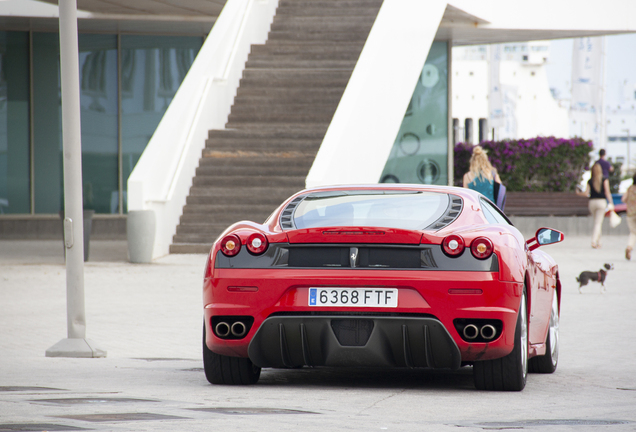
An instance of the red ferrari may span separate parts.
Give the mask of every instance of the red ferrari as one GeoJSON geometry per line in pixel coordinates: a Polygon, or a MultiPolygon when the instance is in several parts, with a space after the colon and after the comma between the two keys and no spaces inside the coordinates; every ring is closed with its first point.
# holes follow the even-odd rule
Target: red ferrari
{"type": "Polygon", "coordinates": [[[244,221],[232,225],[216,241],[209,254],[204,275],[203,298],[204,309],[203,356],[205,375],[212,384],[253,384],[259,380],[261,368],[332,367],[365,367],[457,369],[471,365],[477,389],[519,391],[524,388],[528,372],[552,373],[557,368],[559,340],[559,307],[561,287],[556,261],[537,247],[562,241],[563,233],[545,227],[538,230],[535,237],[527,241],[496,206],[482,195],[469,189],[439,186],[382,184],[378,185],[326,187],[303,190],[285,201],[263,224],[244,221]]]}

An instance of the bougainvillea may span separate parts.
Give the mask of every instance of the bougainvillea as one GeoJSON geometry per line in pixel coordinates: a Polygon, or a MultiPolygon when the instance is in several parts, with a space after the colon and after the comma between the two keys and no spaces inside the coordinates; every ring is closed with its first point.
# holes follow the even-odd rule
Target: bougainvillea
{"type": "MultiPolygon", "coordinates": [[[[580,182],[583,172],[589,168],[590,160],[590,153],[593,148],[593,143],[580,138],[564,139],[552,137],[539,137],[530,139],[496,141],[486,141],[479,144],[487,151],[490,162],[497,170],[508,191],[530,191],[541,192],[545,191],[564,192],[575,191],[576,187],[580,182]]],[[[461,186],[463,174],[468,171],[473,145],[468,143],[458,143],[454,150],[454,181],[456,186],[461,186]]]]}

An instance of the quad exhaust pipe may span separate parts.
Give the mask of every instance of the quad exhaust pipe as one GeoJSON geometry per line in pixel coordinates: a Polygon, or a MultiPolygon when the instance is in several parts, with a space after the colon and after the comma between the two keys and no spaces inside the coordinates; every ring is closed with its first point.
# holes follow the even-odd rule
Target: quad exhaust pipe
{"type": "Polygon", "coordinates": [[[220,322],[215,326],[215,331],[216,335],[222,338],[229,336],[231,331],[231,328],[229,324],[225,322],[220,322]]]}
{"type": "Polygon", "coordinates": [[[216,335],[221,338],[240,338],[244,337],[247,333],[248,327],[244,322],[240,321],[236,321],[232,323],[222,321],[217,323],[214,329],[216,335]]]}
{"type": "Polygon", "coordinates": [[[496,331],[495,327],[489,324],[485,324],[487,325],[482,326],[480,330],[480,336],[486,340],[492,340],[495,336],[496,335],[496,331]]]}
{"type": "Polygon", "coordinates": [[[495,338],[497,331],[493,325],[489,324],[484,325],[479,328],[476,324],[469,324],[463,327],[463,336],[468,340],[473,340],[480,336],[485,340],[489,341],[495,338]]]}
{"type": "Polygon", "coordinates": [[[247,328],[246,327],[244,323],[240,321],[235,321],[231,326],[231,332],[234,337],[239,337],[237,338],[243,337],[246,333],[247,328]]]}

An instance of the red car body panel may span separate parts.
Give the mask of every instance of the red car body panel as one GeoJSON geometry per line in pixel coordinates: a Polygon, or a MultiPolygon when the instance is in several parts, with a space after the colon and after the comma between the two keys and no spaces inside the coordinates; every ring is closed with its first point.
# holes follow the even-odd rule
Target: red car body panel
{"type": "MultiPolygon", "coordinates": [[[[322,188],[301,192],[291,197],[273,213],[263,225],[250,222],[240,222],[230,227],[223,233],[210,251],[203,284],[203,299],[207,347],[215,353],[228,356],[248,357],[249,344],[265,320],[273,314],[315,311],[341,313],[351,309],[340,307],[308,307],[308,292],[310,287],[376,287],[397,288],[399,292],[398,306],[389,311],[394,314],[427,314],[438,319],[447,330],[460,351],[462,363],[499,358],[510,353],[513,349],[515,327],[524,285],[527,291],[529,356],[544,355],[546,336],[548,331],[552,297],[560,288],[557,263],[541,250],[529,250],[521,234],[512,225],[490,224],[482,211],[479,195],[466,189],[437,186],[384,185],[349,187],[345,189],[420,190],[454,194],[463,198],[463,211],[451,224],[437,231],[419,231],[379,227],[329,227],[283,230],[279,224],[280,214],[294,198],[313,191],[337,191],[344,188],[322,188]],[[461,235],[466,245],[465,253],[471,254],[469,247],[477,237],[486,237],[492,241],[499,271],[472,271],[391,269],[281,268],[217,268],[216,260],[220,250],[220,240],[230,233],[238,234],[244,248],[248,235],[254,232],[264,233],[270,245],[285,243],[292,245],[315,244],[349,244],[430,245],[437,248],[449,234],[461,235]],[[453,323],[457,319],[498,319],[504,324],[501,335],[491,342],[467,342],[458,332],[453,323]],[[211,326],[213,316],[249,316],[255,319],[246,336],[240,339],[223,339],[216,336],[211,326]]],[[[364,308],[365,313],[386,313],[386,308],[364,308]]]]}

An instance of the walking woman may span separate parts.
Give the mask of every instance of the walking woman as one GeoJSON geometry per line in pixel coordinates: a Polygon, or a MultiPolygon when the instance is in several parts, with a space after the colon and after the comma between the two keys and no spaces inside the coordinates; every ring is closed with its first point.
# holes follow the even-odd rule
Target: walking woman
{"type": "Polygon", "coordinates": [[[627,222],[630,232],[627,247],[625,253],[626,259],[630,261],[632,251],[636,242],[636,173],[633,178],[633,183],[622,197],[622,202],[626,203],[627,207],[627,222]]]}
{"type": "Polygon", "coordinates": [[[497,172],[489,161],[486,153],[481,146],[474,146],[472,153],[469,171],[463,177],[463,187],[472,189],[481,193],[489,199],[494,202],[494,182],[502,183],[497,172]]]}
{"type": "Polygon", "coordinates": [[[614,206],[609,186],[609,180],[603,176],[603,171],[600,164],[595,163],[592,168],[592,175],[586,186],[585,191],[577,191],[577,195],[589,197],[588,207],[590,212],[593,217],[594,223],[592,235],[592,248],[601,248],[600,242],[603,220],[607,209],[613,210],[614,206]]]}

